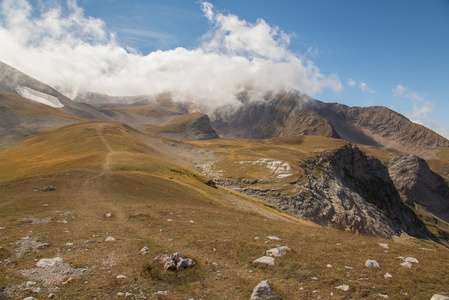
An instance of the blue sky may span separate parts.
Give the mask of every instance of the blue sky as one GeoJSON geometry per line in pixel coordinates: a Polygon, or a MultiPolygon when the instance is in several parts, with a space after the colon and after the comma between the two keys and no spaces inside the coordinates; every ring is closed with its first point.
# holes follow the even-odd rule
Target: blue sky
{"type": "MultiPolygon", "coordinates": [[[[0,59],[53,85],[64,87],[58,80],[72,78],[78,85],[70,90],[88,88],[78,73],[99,77],[93,70],[98,67],[109,75],[116,70],[121,74],[140,68],[146,63],[164,62],[156,71],[171,69],[173,73],[161,72],[157,78],[148,74],[152,68],[141,70],[139,77],[148,75],[147,81],[156,81],[174,74],[174,82],[182,86],[178,92],[199,98],[230,97],[225,91],[235,86],[237,74],[245,74],[240,78],[245,81],[255,77],[255,72],[283,73],[280,78],[267,75],[256,80],[255,87],[274,82],[280,86],[282,82],[301,90],[324,102],[337,102],[352,106],[382,105],[391,108],[449,138],[449,1],[440,0],[424,1],[407,0],[383,1],[350,0],[282,1],[267,0],[259,1],[210,0],[207,7],[200,1],[177,0],[152,1],[80,0],[76,2],[8,0],[2,0],[0,37],[5,41],[8,33],[27,35],[24,29],[18,30],[8,18],[13,12],[34,25],[29,31],[35,31],[38,27],[55,29],[53,34],[31,33],[25,42],[14,40],[10,44],[26,48],[19,51],[14,48],[0,50],[0,59]],[[78,70],[77,74],[59,72],[64,51],[68,54],[74,48],[72,69],[78,70]],[[191,91],[197,82],[185,80],[191,73],[206,83],[200,96],[191,91]],[[212,69],[205,68],[209,76],[187,63],[196,60],[203,65],[209,63],[218,67],[212,69]],[[30,66],[41,60],[47,66],[57,66],[51,75],[42,71],[43,65],[30,66]],[[213,76],[222,78],[224,87],[219,93],[212,92],[220,89],[217,82],[208,81],[213,76]],[[28,61],[18,58],[19,52],[36,59],[28,61]],[[169,59],[178,62],[176,69],[168,63],[169,59]],[[45,36],[38,41],[33,40],[33,36],[45,36]],[[20,4],[30,7],[27,14],[20,4]],[[120,59],[126,66],[113,64],[120,59]],[[227,77],[228,65],[233,65],[227,77]],[[86,57],[95,57],[93,62],[86,57]],[[85,64],[87,71],[80,69],[85,64]],[[229,40],[236,42],[230,46],[229,40]]],[[[118,86],[112,76],[95,85],[118,86]]],[[[173,87],[161,81],[156,92],[173,87]]],[[[135,80],[131,85],[135,91],[142,91],[135,80]]],[[[125,87],[116,94],[128,92],[125,87]]]]}

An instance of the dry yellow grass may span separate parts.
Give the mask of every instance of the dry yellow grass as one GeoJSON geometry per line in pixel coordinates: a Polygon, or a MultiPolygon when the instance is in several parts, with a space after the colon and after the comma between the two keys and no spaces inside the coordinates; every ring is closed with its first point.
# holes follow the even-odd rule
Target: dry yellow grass
{"type": "MultiPolygon", "coordinates": [[[[204,184],[206,177],[180,164],[165,160],[164,145],[172,145],[169,140],[149,145],[135,137],[139,134],[118,123],[90,123],[69,127],[30,139],[14,152],[0,153],[0,179],[0,227],[5,227],[0,233],[0,290],[28,281],[17,271],[32,268],[38,259],[59,256],[76,268],[89,268],[88,273],[65,284],[57,283],[58,289],[43,286],[40,292],[18,291],[9,295],[15,299],[31,295],[39,299],[44,298],[52,291],[58,299],[114,299],[118,292],[130,292],[148,299],[159,299],[153,294],[158,291],[168,291],[168,299],[248,299],[252,289],[260,280],[269,279],[279,299],[328,299],[333,292],[333,299],[379,299],[379,294],[387,295],[392,299],[429,299],[435,293],[449,293],[449,250],[431,242],[408,238],[397,241],[387,241],[319,227],[293,218],[250,197],[222,188],[215,189],[204,184]],[[198,262],[194,268],[176,272],[164,271],[150,264],[152,258],[160,254],[181,251],[198,262]],[[270,267],[254,267],[252,261],[264,255],[265,251],[278,245],[288,245],[292,250],[270,267]],[[18,258],[14,254],[18,247],[15,243],[27,235],[52,245],[36,252],[33,248],[18,258]],[[402,261],[398,256],[418,258],[419,262],[410,269],[399,266],[402,261]],[[41,219],[52,218],[50,223],[33,224],[19,219],[30,217],[41,219]],[[368,258],[379,261],[381,268],[365,268],[364,263],[368,258]],[[52,184],[57,189],[49,192],[34,189],[52,184]],[[346,293],[335,287],[346,283],[351,288],[346,293]],[[148,254],[142,255],[138,252],[144,245],[150,249],[148,254]],[[388,243],[391,249],[385,250],[377,243],[388,243]],[[282,241],[271,241],[267,236],[278,236],[282,241]],[[115,242],[104,242],[109,235],[115,238],[115,242]],[[394,278],[384,279],[385,272],[392,274],[394,278]],[[120,274],[127,275],[126,279],[115,279],[120,274]],[[110,211],[115,217],[105,217],[110,211]],[[33,174],[27,174],[26,170],[33,170],[33,174]]],[[[304,158],[311,152],[333,147],[323,140],[323,145],[313,146],[308,138],[288,139],[250,142],[260,157],[287,159],[287,151],[304,158]]],[[[201,143],[201,147],[216,149],[230,148],[236,159],[241,159],[249,142],[220,140],[201,143]]],[[[339,140],[331,140],[338,145],[339,140]]]]}

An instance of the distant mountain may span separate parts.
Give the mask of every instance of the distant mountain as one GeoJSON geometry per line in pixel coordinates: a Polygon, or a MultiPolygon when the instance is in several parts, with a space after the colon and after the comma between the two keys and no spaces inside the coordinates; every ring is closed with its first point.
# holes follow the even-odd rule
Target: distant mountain
{"type": "Polygon", "coordinates": [[[190,140],[218,138],[218,136],[212,128],[208,117],[203,114],[189,114],[188,109],[184,104],[174,103],[163,94],[156,97],[145,96],[129,97],[116,97],[95,93],[81,93],[77,99],[85,102],[73,101],[51,87],[15,69],[4,63],[0,62],[0,93],[4,93],[2,105],[3,115],[0,131],[4,139],[0,146],[27,136],[69,124],[75,122],[57,122],[48,116],[33,115],[41,110],[46,110],[48,114],[60,114],[65,111],[70,119],[80,118],[93,121],[118,121],[123,122],[141,130],[158,135],[170,137],[181,140],[190,140]],[[11,105],[17,106],[21,102],[28,103],[28,106],[38,105],[42,108],[39,110],[23,107],[14,118],[8,113],[12,111],[11,105]],[[6,101],[12,96],[16,97],[14,101],[6,101]],[[30,116],[25,118],[25,113],[30,116]],[[17,127],[19,123],[23,126],[17,127]],[[10,129],[15,126],[15,130],[10,129]]]}
{"type": "Polygon", "coordinates": [[[318,135],[336,138],[340,138],[353,143],[382,147],[388,147],[407,152],[414,153],[417,148],[449,148],[449,141],[426,127],[412,122],[398,113],[384,107],[349,107],[345,105],[334,103],[325,103],[314,99],[298,92],[280,93],[268,95],[265,100],[247,103],[240,108],[233,112],[222,109],[215,112],[213,116],[213,126],[220,136],[232,138],[268,138],[280,136],[305,135],[318,135]]]}
{"type": "Polygon", "coordinates": [[[75,116],[90,120],[107,121],[113,121],[113,115],[109,112],[84,103],[75,102],[70,99],[51,87],[25,74],[2,62],[0,62],[0,93],[19,96],[38,102],[46,104],[48,106],[60,109],[62,111],[75,116]]]}

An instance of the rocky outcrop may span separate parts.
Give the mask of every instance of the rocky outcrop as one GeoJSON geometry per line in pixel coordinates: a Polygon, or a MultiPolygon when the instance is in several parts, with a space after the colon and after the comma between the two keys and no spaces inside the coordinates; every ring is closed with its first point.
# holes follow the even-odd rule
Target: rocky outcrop
{"type": "Polygon", "coordinates": [[[202,115],[194,120],[191,124],[191,129],[194,135],[197,140],[202,140],[219,138],[219,137],[213,128],[212,129],[210,118],[206,115],[202,115]]]}
{"type": "Polygon", "coordinates": [[[432,171],[425,160],[413,155],[407,156],[400,156],[393,159],[388,163],[388,168],[390,176],[394,183],[403,201],[410,205],[418,204],[423,207],[429,212],[449,223],[449,187],[445,180],[440,176],[432,171]]]}
{"type": "Polygon", "coordinates": [[[426,237],[431,236],[423,223],[410,208],[403,203],[389,175],[388,170],[380,161],[372,157],[368,157],[354,145],[346,145],[345,147],[335,150],[331,153],[323,155],[300,165],[304,169],[305,176],[296,182],[292,182],[292,191],[300,191],[293,193],[282,193],[274,189],[255,189],[248,187],[240,189],[244,193],[250,194],[285,210],[294,215],[321,225],[362,234],[378,236],[388,238],[405,232],[413,236],[426,237]]]}
{"type": "Polygon", "coordinates": [[[161,136],[167,137],[180,140],[203,140],[219,138],[219,137],[213,128],[212,128],[210,120],[208,116],[199,112],[195,112],[195,113],[179,115],[175,116],[171,121],[166,124],[162,125],[151,125],[146,128],[145,131],[161,136]]]}

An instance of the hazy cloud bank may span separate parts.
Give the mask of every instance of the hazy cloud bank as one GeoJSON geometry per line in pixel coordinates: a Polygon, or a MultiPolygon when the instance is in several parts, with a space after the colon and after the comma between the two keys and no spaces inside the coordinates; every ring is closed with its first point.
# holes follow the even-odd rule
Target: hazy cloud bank
{"type": "Polygon", "coordinates": [[[201,3],[201,9],[210,23],[210,30],[203,36],[202,43],[195,49],[178,48],[166,51],[157,51],[144,55],[117,43],[114,33],[109,32],[105,23],[101,20],[87,16],[74,0],[69,0],[65,6],[56,5],[33,7],[27,0],[2,0],[0,8],[0,39],[2,43],[0,50],[0,60],[58,89],[72,98],[80,91],[90,91],[119,96],[125,96],[171,92],[176,101],[193,101],[206,106],[213,107],[236,102],[235,95],[244,89],[250,89],[250,95],[257,96],[266,91],[293,88],[312,95],[316,94],[327,88],[337,91],[342,90],[342,85],[337,75],[325,75],[311,62],[295,54],[289,50],[290,37],[277,27],[271,26],[261,19],[254,24],[249,23],[231,14],[226,15],[215,12],[214,7],[208,2],[201,3]]]}

